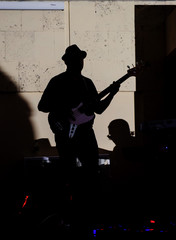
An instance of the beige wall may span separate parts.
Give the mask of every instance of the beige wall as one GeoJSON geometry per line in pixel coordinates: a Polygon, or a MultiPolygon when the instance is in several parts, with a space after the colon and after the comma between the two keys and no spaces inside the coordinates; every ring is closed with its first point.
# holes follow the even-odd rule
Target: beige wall
{"type": "MultiPolygon", "coordinates": [[[[134,6],[130,2],[125,3],[113,1],[108,2],[106,1],[71,1],[70,6],[70,39],[71,43],[78,43],[79,46],[87,51],[88,55],[86,61],[86,67],[84,73],[93,79],[98,89],[101,90],[113,81],[124,75],[127,69],[127,65],[135,64],[134,32],[134,6]]],[[[135,91],[135,79],[126,82],[121,86],[121,91],[135,91]]]]}
{"type": "MultiPolygon", "coordinates": [[[[100,92],[107,86],[126,73],[127,65],[135,64],[135,19],[134,8],[135,4],[169,4],[167,2],[121,1],[70,1],[70,4],[65,0],[65,7],[64,11],[21,11],[10,11],[0,10],[0,69],[7,74],[12,82],[15,83],[20,94],[29,104],[32,110],[30,119],[33,127],[35,139],[48,137],[54,146],[54,139],[47,122],[47,115],[43,113],[38,112],[37,105],[43,90],[51,77],[63,71],[65,67],[63,63],[60,59],[66,48],[69,44],[77,43],[83,49],[87,51],[88,55],[86,59],[83,74],[92,79],[100,92]]],[[[128,121],[130,125],[131,131],[135,131],[135,111],[134,106],[135,78],[131,78],[122,85],[120,92],[114,99],[111,105],[102,116],[97,116],[95,123],[95,130],[100,148],[113,149],[113,144],[106,138],[108,125],[114,118],[122,118],[128,121]]],[[[11,90],[12,85],[4,84],[0,90],[7,91],[11,90]]],[[[170,2],[171,5],[176,3],[170,2]]]]}
{"type": "Polygon", "coordinates": [[[43,11],[11,10],[13,11],[0,10],[0,38],[1,42],[0,65],[3,69],[6,72],[11,76],[13,81],[18,85],[18,91],[23,92],[42,91],[45,87],[49,78],[63,70],[63,64],[60,57],[65,47],[64,32],[64,11],[43,11]]]}

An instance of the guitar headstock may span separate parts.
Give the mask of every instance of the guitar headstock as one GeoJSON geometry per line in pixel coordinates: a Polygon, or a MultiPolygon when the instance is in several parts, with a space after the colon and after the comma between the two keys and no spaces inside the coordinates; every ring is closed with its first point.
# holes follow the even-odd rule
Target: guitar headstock
{"type": "Polygon", "coordinates": [[[137,61],[136,66],[135,68],[133,64],[132,66],[134,67],[132,68],[131,69],[129,65],[128,67],[127,65],[128,69],[127,73],[131,76],[136,76],[143,70],[145,66],[144,62],[141,61],[139,64],[137,61]]]}

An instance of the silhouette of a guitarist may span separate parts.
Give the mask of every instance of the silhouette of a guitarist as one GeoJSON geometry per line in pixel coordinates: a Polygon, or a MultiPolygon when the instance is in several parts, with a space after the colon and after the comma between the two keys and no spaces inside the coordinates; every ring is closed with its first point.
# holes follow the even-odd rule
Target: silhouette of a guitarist
{"type": "Polygon", "coordinates": [[[127,79],[131,75],[127,73],[124,77],[121,82],[116,82],[99,94],[98,93],[92,81],[81,74],[84,63],[84,59],[88,53],[79,49],[77,45],[71,45],[66,50],[62,58],[67,67],[66,71],[52,78],[44,91],[38,106],[39,111],[49,113],[49,120],[50,126],[55,136],[56,146],[62,161],[65,176],[69,177],[74,166],[77,158],[79,159],[83,166],[89,173],[90,178],[96,175],[98,164],[98,148],[96,138],[92,127],[96,113],[101,115],[109,105],[115,94],[119,91],[120,83],[127,79]]]}

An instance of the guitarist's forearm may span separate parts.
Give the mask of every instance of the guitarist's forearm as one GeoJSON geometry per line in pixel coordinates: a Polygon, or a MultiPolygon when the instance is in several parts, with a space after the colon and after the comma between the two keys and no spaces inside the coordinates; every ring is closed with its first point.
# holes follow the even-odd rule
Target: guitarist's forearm
{"type": "Polygon", "coordinates": [[[99,93],[99,99],[101,99],[106,96],[110,91],[111,93],[112,87],[113,89],[116,85],[118,87],[122,83],[130,77],[130,76],[128,73],[126,74],[118,80],[109,86],[105,89],[99,93]]]}
{"type": "Polygon", "coordinates": [[[102,114],[110,104],[114,96],[114,94],[110,93],[107,97],[102,100],[99,101],[96,105],[95,109],[95,113],[100,114],[102,114]]]}

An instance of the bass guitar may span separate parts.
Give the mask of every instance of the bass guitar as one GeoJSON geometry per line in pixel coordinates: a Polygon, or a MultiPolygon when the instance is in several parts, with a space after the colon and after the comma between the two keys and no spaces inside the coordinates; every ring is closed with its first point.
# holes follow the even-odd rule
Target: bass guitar
{"type": "MultiPolygon", "coordinates": [[[[69,133],[69,138],[73,138],[74,135],[78,126],[82,124],[86,123],[94,119],[95,115],[88,115],[80,110],[83,106],[83,105],[82,101],[78,106],[72,109],[72,116],[69,120],[68,118],[70,124],[69,133]]],[[[130,69],[131,68],[129,68],[126,74],[122,77],[106,88],[98,94],[98,96],[100,100],[110,93],[113,87],[115,88],[116,86],[121,84],[125,81],[130,77],[132,76],[136,76],[139,71],[141,71],[142,67],[142,64],[140,67],[139,65],[137,66],[130,69]]],[[[59,130],[57,131],[62,131],[63,129],[62,124],[56,120],[54,122],[52,118],[52,124],[50,121],[50,126],[54,124],[55,124],[55,129],[59,130]]]]}

